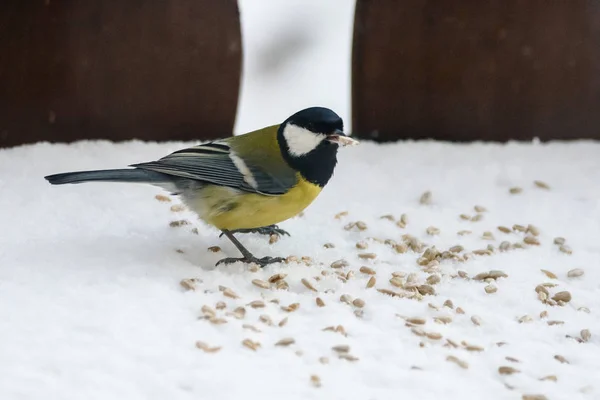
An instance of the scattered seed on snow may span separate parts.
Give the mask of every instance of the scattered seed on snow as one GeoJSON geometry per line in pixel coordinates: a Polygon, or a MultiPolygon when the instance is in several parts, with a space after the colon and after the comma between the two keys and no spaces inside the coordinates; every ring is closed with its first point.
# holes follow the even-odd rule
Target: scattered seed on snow
{"type": "Polygon", "coordinates": [[[538,188],[546,189],[550,189],[549,185],[543,181],[535,180],[534,183],[538,188]]]}
{"type": "Polygon", "coordinates": [[[479,316],[475,315],[474,314],[471,318],[472,323],[475,325],[480,326],[482,324],[482,320],[479,316]]]}
{"type": "Polygon", "coordinates": [[[525,315],[521,317],[518,320],[519,323],[524,323],[533,321],[533,318],[529,315],[525,315]]]}
{"type": "Polygon", "coordinates": [[[551,298],[555,301],[562,301],[566,303],[570,302],[572,298],[570,292],[566,291],[562,291],[557,293],[551,298]]]}
{"type": "Polygon", "coordinates": [[[271,234],[269,238],[269,244],[273,244],[279,241],[279,235],[273,234],[271,234]]]}
{"type": "Polygon", "coordinates": [[[568,270],[567,276],[571,278],[573,278],[580,277],[584,275],[584,270],[579,268],[576,268],[569,271],[568,270]]]}
{"type": "Polygon", "coordinates": [[[478,214],[474,216],[471,219],[472,222],[476,222],[481,221],[484,217],[484,215],[482,214],[478,214]]]}
{"type": "Polygon", "coordinates": [[[251,339],[244,339],[242,342],[243,345],[248,348],[254,351],[255,351],[261,346],[259,342],[252,341],[251,339]]]}
{"type": "Polygon", "coordinates": [[[462,231],[458,231],[457,233],[459,236],[463,236],[468,235],[472,233],[470,230],[460,230],[462,231]]]}
{"type": "Polygon", "coordinates": [[[493,236],[492,232],[488,231],[484,231],[482,235],[482,239],[487,240],[495,240],[494,236],[493,236]]]}
{"type": "Polygon", "coordinates": [[[202,350],[207,353],[213,353],[217,352],[221,350],[221,347],[219,346],[212,347],[207,344],[207,343],[200,341],[196,341],[195,345],[196,347],[197,348],[202,350]]]}
{"type": "Polygon", "coordinates": [[[465,312],[461,307],[457,307],[455,311],[458,314],[465,314],[465,312]]]}
{"type": "Polygon", "coordinates": [[[316,300],[315,300],[318,307],[324,307],[325,305],[324,301],[319,297],[317,297],[316,300]]]}
{"type": "Polygon", "coordinates": [[[520,362],[518,359],[508,356],[504,358],[508,361],[509,361],[517,363],[521,363],[520,362]]]}
{"type": "Polygon", "coordinates": [[[447,361],[455,363],[455,364],[464,369],[468,369],[469,366],[468,363],[452,355],[448,355],[446,359],[447,361]]]}
{"type": "Polygon", "coordinates": [[[541,273],[542,271],[548,278],[553,279],[558,279],[558,278],[555,274],[550,271],[543,269],[541,269],[541,273]]]}
{"type": "Polygon", "coordinates": [[[364,259],[373,259],[377,258],[377,255],[374,253],[362,253],[358,255],[359,258],[364,259]]]}
{"type": "Polygon", "coordinates": [[[586,329],[584,329],[580,331],[581,339],[585,342],[589,341],[591,338],[591,334],[590,330],[586,329]]]}
{"type": "Polygon", "coordinates": [[[568,361],[564,356],[560,355],[555,355],[554,358],[561,363],[568,364],[570,363],[568,361]]]}
{"type": "Polygon", "coordinates": [[[337,345],[332,347],[332,350],[338,353],[347,353],[350,351],[350,347],[347,345],[337,345]]]}
{"type": "Polygon", "coordinates": [[[269,289],[270,287],[270,286],[269,282],[258,279],[253,279],[252,282],[252,284],[258,287],[265,289],[269,289]]]}
{"type": "Polygon", "coordinates": [[[448,299],[443,303],[443,306],[451,309],[454,309],[454,306],[452,300],[448,299]]]}
{"type": "Polygon", "coordinates": [[[461,214],[459,215],[460,219],[465,220],[470,220],[471,218],[471,216],[466,214],[461,214]]]}
{"type": "Polygon", "coordinates": [[[498,368],[498,370],[499,374],[504,375],[510,375],[521,372],[519,370],[514,368],[510,366],[502,366],[498,368]]]}
{"type": "Polygon", "coordinates": [[[186,207],[180,204],[177,204],[170,207],[170,211],[175,212],[180,212],[185,211],[186,207]]]}
{"type": "Polygon", "coordinates": [[[509,189],[509,193],[512,194],[518,194],[522,192],[522,188],[518,187],[513,187],[509,189]]]}
{"type": "Polygon", "coordinates": [[[171,202],[171,201],[170,197],[163,195],[159,194],[155,196],[155,199],[159,201],[160,202],[171,202]]]}
{"type": "Polygon", "coordinates": [[[562,244],[559,248],[559,251],[563,252],[561,253],[570,254],[568,255],[572,254],[572,250],[569,246],[563,245],[562,244]]]}
{"type": "Polygon", "coordinates": [[[264,314],[259,316],[259,320],[269,326],[273,325],[273,323],[271,317],[267,315],[264,314]]]}
{"type": "Polygon", "coordinates": [[[324,246],[324,248],[333,248],[336,246],[332,243],[326,243],[322,246],[324,246]]]}
{"type": "Polygon", "coordinates": [[[209,322],[216,325],[224,324],[228,322],[226,319],[222,318],[211,317],[210,319],[209,317],[209,322]]]}
{"type": "Polygon", "coordinates": [[[288,317],[284,317],[278,324],[279,327],[282,327],[286,325],[288,321],[288,317]]]}
{"type": "Polygon", "coordinates": [[[315,375],[311,375],[310,377],[310,381],[312,385],[318,388],[319,387],[321,387],[321,381],[319,376],[315,375]]]}
{"type": "Polygon", "coordinates": [[[273,283],[275,283],[280,280],[284,279],[287,275],[288,274],[279,273],[271,276],[268,280],[268,282],[273,283]]]}
{"type": "Polygon", "coordinates": [[[354,299],[352,303],[355,307],[362,308],[366,305],[365,304],[364,300],[357,298],[358,299],[354,299]]]}
{"type": "Polygon", "coordinates": [[[305,278],[303,278],[302,277],[301,282],[305,287],[314,292],[317,292],[317,289],[313,286],[311,282],[305,278]]]}
{"type": "Polygon", "coordinates": [[[427,277],[426,281],[429,285],[433,285],[437,284],[441,281],[441,277],[439,275],[435,274],[431,275],[427,277]]]}
{"type": "Polygon", "coordinates": [[[246,329],[259,333],[262,331],[260,330],[254,326],[250,324],[243,324],[242,327],[244,329],[246,329]]]}
{"type": "Polygon", "coordinates": [[[523,242],[529,245],[540,245],[540,243],[538,239],[536,237],[528,235],[523,240],[523,242]]]}
{"type": "Polygon", "coordinates": [[[339,259],[341,260],[334,261],[330,266],[332,268],[337,269],[349,266],[349,262],[343,259],[339,259]]]}
{"type": "Polygon", "coordinates": [[[440,229],[436,227],[432,226],[429,226],[426,230],[426,232],[427,234],[432,236],[440,234],[440,229]]]}
{"type": "Polygon", "coordinates": [[[492,294],[497,292],[497,287],[493,285],[486,285],[484,289],[487,294],[492,294]]]}
{"type": "Polygon", "coordinates": [[[192,291],[196,289],[196,284],[202,282],[201,280],[194,278],[188,278],[180,281],[180,285],[185,289],[188,290],[192,290],[192,291]]]}
{"type": "Polygon", "coordinates": [[[337,219],[341,219],[343,217],[348,215],[348,211],[343,211],[336,214],[334,218],[337,219]]]}
{"type": "Polygon", "coordinates": [[[288,346],[295,343],[295,339],[291,338],[284,338],[275,343],[275,346],[288,346]]]}
{"type": "Polygon", "coordinates": [[[550,381],[557,382],[558,380],[556,376],[557,375],[549,375],[544,377],[543,377],[538,380],[543,381],[550,381]]]}
{"type": "Polygon", "coordinates": [[[522,400],[548,400],[546,396],[541,394],[526,394],[522,395],[522,400]]]}
{"type": "Polygon", "coordinates": [[[432,196],[432,195],[431,191],[425,191],[421,196],[419,200],[420,204],[422,204],[426,205],[431,204],[432,196]]]}
{"type": "Polygon", "coordinates": [[[297,310],[300,306],[300,304],[298,303],[293,303],[287,306],[281,306],[281,309],[284,311],[289,312],[293,312],[297,310]]]}
{"type": "Polygon", "coordinates": [[[349,305],[351,305],[351,304],[353,300],[351,296],[347,294],[344,294],[340,296],[340,301],[349,305]]]}
{"type": "Polygon", "coordinates": [[[374,287],[376,283],[376,279],[375,276],[371,276],[371,277],[368,281],[366,285],[366,288],[370,288],[374,287]]]}
{"type": "Polygon", "coordinates": [[[265,303],[263,301],[259,300],[256,300],[249,303],[247,304],[251,307],[256,309],[257,308],[263,308],[265,307],[265,303]]]}

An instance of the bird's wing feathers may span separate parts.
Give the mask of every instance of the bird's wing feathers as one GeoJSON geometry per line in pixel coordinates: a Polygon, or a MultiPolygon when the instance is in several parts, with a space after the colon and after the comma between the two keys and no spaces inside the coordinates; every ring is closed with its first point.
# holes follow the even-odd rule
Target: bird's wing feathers
{"type": "Polygon", "coordinates": [[[212,142],[177,151],[156,161],[131,165],[138,168],[154,171],[178,177],[201,181],[219,185],[231,187],[246,191],[270,195],[280,195],[285,193],[296,184],[296,176],[295,171],[288,167],[282,159],[282,164],[273,166],[273,161],[266,162],[265,154],[260,154],[260,150],[252,150],[247,157],[239,157],[230,138],[225,140],[212,142]]]}

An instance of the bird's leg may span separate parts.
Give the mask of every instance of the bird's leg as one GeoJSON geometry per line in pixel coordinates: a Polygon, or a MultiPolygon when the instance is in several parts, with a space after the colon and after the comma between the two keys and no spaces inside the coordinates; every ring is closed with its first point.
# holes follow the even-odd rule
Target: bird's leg
{"type": "MultiPolygon", "coordinates": [[[[235,233],[256,233],[266,235],[270,235],[274,234],[280,236],[286,235],[291,236],[288,232],[280,228],[276,225],[269,225],[269,226],[254,228],[232,230],[228,232],[235,233]]],[[[218,236],[220,237],[224,235],[224,231],[218,236]]]]}
{"type": "Polygon", "coordinates": [[[216,263],[217,267],[220,264],[227,264],[234,263],[240,261],[246,263],[255,263],[263,267],[269,264],[274,263],[283,262],[285,259],[281,257],[268,257],[258,258],[253,255],[235,238],[232,231],[223,230],[221,234],[226,236],[242,254],[244,256],[241,258],[225,258],[220,260],[216,263]]]}

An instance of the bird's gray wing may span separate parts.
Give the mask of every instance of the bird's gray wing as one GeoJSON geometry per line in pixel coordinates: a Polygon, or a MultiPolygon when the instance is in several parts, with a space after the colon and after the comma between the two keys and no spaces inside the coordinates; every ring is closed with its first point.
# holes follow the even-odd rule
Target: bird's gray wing
{"type": "Polygon", "coordinates": [[[296,184],[296,175],[292,169],[281,168],[277,171],[267,171],[258,164],[237,155],[225,141],[216,141],[177,151],[156,161],[130,165],[133,167],[162,173],[176,177],[185,178],[234,188],[249,192],[271,195],[280,195],[285,193],[296,184]]]}

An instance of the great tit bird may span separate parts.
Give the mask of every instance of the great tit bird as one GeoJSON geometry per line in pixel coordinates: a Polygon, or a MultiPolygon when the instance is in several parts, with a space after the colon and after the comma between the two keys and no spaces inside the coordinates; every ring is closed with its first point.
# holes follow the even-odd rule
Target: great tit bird
{"type": "Polygon", "coordinates": [[[184,204],[208,224],[217,228],[231,241],[242,254],[241,258],[224,258],[215,265],[237,262],[256,263],[261,266],[283,261],[282,257],[269,257],[257,258],[234,237],[234,233],[256,232],[266,234],[288,234],[275,225],[295,216],[311,204],[332,177],[337,161],[338,146],[354,145],[359,142],[343,134],[343,119],[330,109],[321,107],[311,107],[295,113],[282,123],[237,136],[215,141],[176,151],[156,161],[130,165],[130,169],[101,170],[61,173],[44,177],[52,184],[94,182],[117,182],[140,183],[155,185],[180,196],[184,204]]]}

